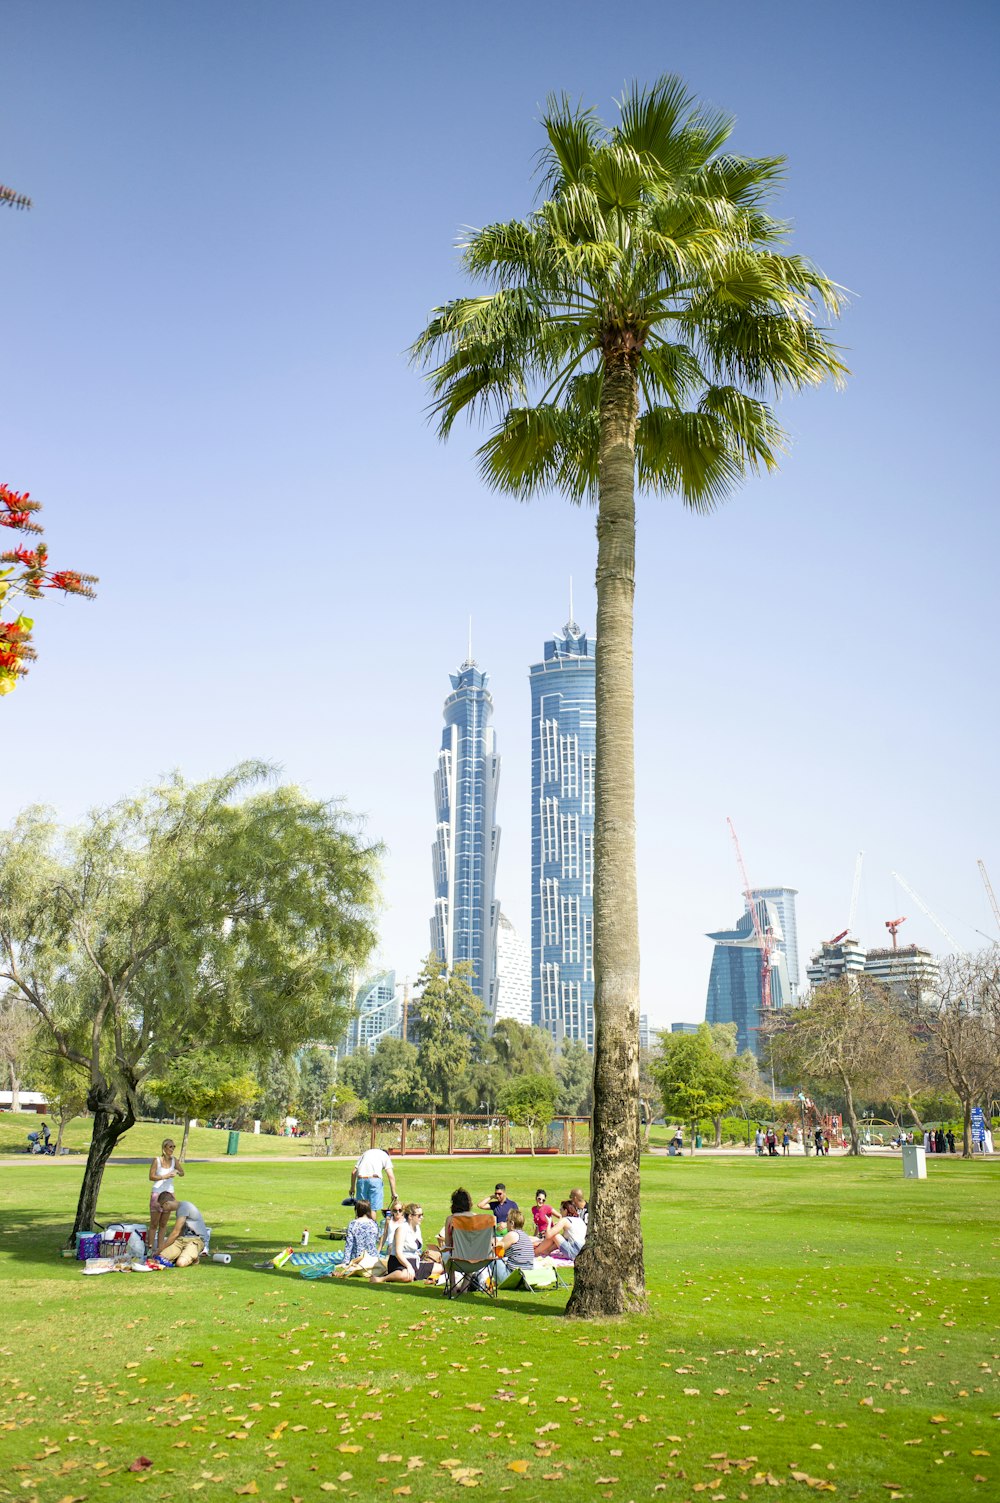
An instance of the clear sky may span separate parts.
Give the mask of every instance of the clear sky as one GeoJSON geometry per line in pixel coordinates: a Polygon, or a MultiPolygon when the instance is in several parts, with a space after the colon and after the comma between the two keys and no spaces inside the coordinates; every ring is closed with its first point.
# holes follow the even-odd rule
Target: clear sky
{"type": "Polygon", "coordinates": [[[194,779],[261,755],[318,796],[341,796],[386,846],[383,959],[412,977],[428,945],[433,770],[449,673],[464,657],[470,612],[477,660],[490,673],[502,756],[499,897],[525,934],[529,915],[529,665],[566,617],[570,574],[580,623],[593,629],[594,515],[553,498],[526,507],[481,489],[467,429],[442,447],[425,424],[423,386],[402,355],[434,304],[459,292],[457,230],[529,210],[545,95],[566,90],[610,116],[624,81],[679,71],[700,98],[737,116],[736,149],[789,158],[781,211],[795,224],[794,244],[855,295],[839,332],[855,374],[846,393],[815,392],[782,405],[794,443],[780,474],[751,485],[707,520],[657,500],[640,503],[636,646],[643,1008],[658,1022],[702,1017],[711,950],[703,932],[732,925],[743,905],[725,816],[735,819],[753,883],[797,886],[801,954],[846,925],[856,852],[867,852],[857,927],[863,943],[885,943],[884,919],[909,914],[900,939],[948,947],[889,874],[900,871],[966,948],[994,927],[975,864],[983,856],[1000,890],[997,808],[996,153],[1000,11],[991,0],[841,0],[837,5],[785,0],[640,0],[619,9],[582,0],[351,6],[333,0],[5,1],[0,11],[3,80],[0,179],[34,198],[33,212],[0,216],[0,478],[42,500],[53,560],[101,575],[97,602],[47,600],[37,613],[38,665],[0,709],[5,765],[0,820],[30,801],[51,803],[67,820],[178,767],[194,779]]]}

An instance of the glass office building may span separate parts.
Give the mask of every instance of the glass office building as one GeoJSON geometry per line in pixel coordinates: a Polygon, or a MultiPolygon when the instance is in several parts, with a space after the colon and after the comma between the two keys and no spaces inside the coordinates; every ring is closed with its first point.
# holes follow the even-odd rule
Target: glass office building
{"type": "Polygon", "coordinates": [[[776,912],[783,938],[779,946],[786,960],[790,990],[790,1001],[794,1004],[798,999],[800,980],[795,902],[798,890],[785,887],[753,888],[752,896],[767,900],[776,912]]]}
{"type": "MultiPolygon", "coordinates": [[[[761,968],[762,954],[754,930],[749,904],[733,929],[711,933],[707,937],[715,942],[706,1003],[706,1020],[710,1023],[737,1023],[737,1050],[759,1052],[762,1003],[761,968]]],[[[754,896],[761,929],[770,927],[775,942],[771,966],[771,1001],[774,1008],[790,1005],[792,997],[787,960],[784,952],[785,938],[777,908],[770,899],[754,896]]]]}
{"type": "Polygon", "coordinates": [[[544,646],[543,660],[530,668],[532,724],[532,1022],[547,1029],[559,1043],[565,1038],[582,1040],[591,1051],[594,1043],[593,916],[593,852],[596,718],[595,713],[595,642],[572,620],[544,646]]]}
{"type": "Polygon", "coordinates": [[[495,1008],[497,928],[499,905],[494,894],[500,832],[495,820],[500,766],[492,724],[493,704],[487,677],[470,657],[450,678],[452,691],[444,703],[444,729],[435,777],[436,836],[432,849],[435,902],[430,926],[431,948],[450,970],[463,960],[472,964],[471,984],[492,1018],[495,1008]]]}
{"type": "Polygon", "coordinates": [[[402,1037],[402,1007],[400,991],[396,984],[395,972],[390,970],[364,981],[358,991],[353,1012],[341,1052],[347,1056],[358,1050],[374,1051],[382,1037],[402,1037]]]}

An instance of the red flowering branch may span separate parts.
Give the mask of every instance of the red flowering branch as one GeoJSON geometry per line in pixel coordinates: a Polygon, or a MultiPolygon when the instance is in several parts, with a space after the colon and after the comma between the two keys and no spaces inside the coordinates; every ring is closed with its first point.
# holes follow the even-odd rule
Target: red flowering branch
{"type": "MultiPolygon", "coordinates": [[[[0,552],[0,586],[0,606],[19,594],[29,599],[41,599],[45,590],[57,590],[94,599],[96,577],[70,569],[50,570],[48,563],[48,548],[42,541],[31,547],[17,546],[0,552]]],[[[27,671],[26,664],[37,656],[31,644],[32,619],[20,613],[16,618],[0,622],[0,697],[11,692],[27,671]]],[[[0,526],[18,532],[39,535],[44,531],[35,518],[41,506],[26,492],[18,492],[0,482],[0,526]]]]}

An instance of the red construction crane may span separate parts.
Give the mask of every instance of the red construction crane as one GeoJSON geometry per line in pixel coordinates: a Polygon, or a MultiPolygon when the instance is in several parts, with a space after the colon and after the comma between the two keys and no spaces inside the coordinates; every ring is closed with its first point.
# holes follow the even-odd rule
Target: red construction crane
{"type": "Polygon", "coordinates": [[[750,912],[755,936],[761,951],[761,994],[762,1008],[768,1011],[771,1007],[771,954],[775,944],[773,934],[769,926],[765,932],[761,924],[757,905],[748,878],[739,841],[731,819],[727,816],[727,822],[734,844],[739,868],[744,886],[744,893],[750,912]]]}
{"type": "Polygon", "coordinates": [[[885,921],[885,927],[891,932],[892,940],[893,950],[897,950],[897,931],[906,920],[906,915],[890,921],[885,921]]]}

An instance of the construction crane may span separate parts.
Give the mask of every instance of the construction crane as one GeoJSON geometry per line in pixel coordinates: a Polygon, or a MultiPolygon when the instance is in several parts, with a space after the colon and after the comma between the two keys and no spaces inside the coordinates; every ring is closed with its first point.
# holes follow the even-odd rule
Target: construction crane
{"type": "Polygon", "coordinates": [[[902,916],[894,920],[885,921],[885,927],[891,932],[892,938],[892,944],[894,952],[898,948],[897,943],[897,932],[901,925],[907,921],[906,916],[902,916]]]}
{"type": "Polygon", "coordinates": [[[856,861],[854,880],[853,884],[847,929],[850,934],[854,928],[860,890],[864,853],[863,849],[858,854],[856,861]]]}
{"type": "Polygon", "coordinates": [[[862,867],[864,852],[860,851],[857,857],[850,906],[848,924],[846,928],[831,939],[825,943],[831,946],[838,944],[850,935],[854,928],[857,907],[860,888],[862,867]]]}
{"type": "Polygon", "coordinates": [[[770,927],[765,931],[761,923],[756,901],[754,900],[738,838],[731,818],[727,817],[727,822],[735,848],[739,868],[744,886],[744,893],[750,912],[755,936],[761,951],[761,1002],[763,1010],[771,1010],[771,954],[774,947],[774,939],[770,927]]]}
{"type": "Polygon", "coordinates": [[[998,930],[1000,930],[1000,907],[995,896],[984,862],[980,858],[977,862],[998,930]]]}
{"type": "Polygon", "coordinates": [[[893,871],[892,875],[919,906],[928,919],[933,923],[956,952],[962,953],[961,947],[958,942],[929,908],[923,900],[897,872],[893,871]]]}

